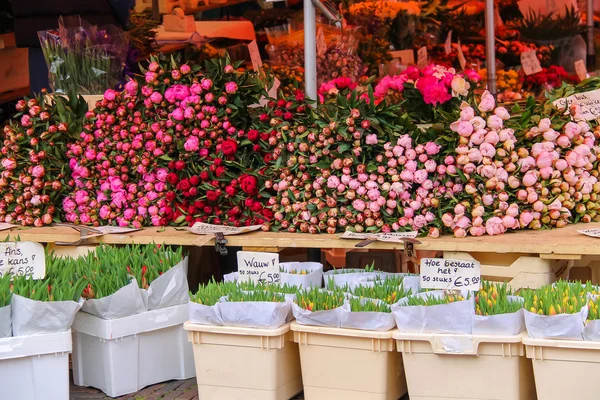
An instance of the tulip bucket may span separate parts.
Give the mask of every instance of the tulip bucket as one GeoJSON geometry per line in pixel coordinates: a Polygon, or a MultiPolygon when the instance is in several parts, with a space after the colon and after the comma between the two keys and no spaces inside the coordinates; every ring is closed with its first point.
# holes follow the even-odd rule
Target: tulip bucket
{"type": "Polygon", "coordinates": [[[188,304],[175,306],[148,311],[127,317],[110,320],[104,320],[96,316],[83,312],[78,313],[73,324],[73,369],[74,383],[79,386],[90,386],[98,388],[111,397],[115,397],[135,392],[149,385],[175,379],[188,379],[195,376],[192,351],[182,325],[188,318],[188,304]]]}
{"type": "Polygon", "coordinates": [[[264,400],[287,400],[302,391],[302,380],[298,350],[298,346],[293,340],[289,323],[275,329],[262,329],[225,326],[201,325],[188,322],[183,326],[188,332],[189,341],[193,343],[194,357],[197,373],[198,395],[201,399],[237,400],[241,399],[264,400]]]}
{"type": "Polygon", "coordinates": [[[457,399],[521,400],[535,400],[536,396],[531,363],[525,356],[525,349],[522,343],[522,336],[435,334],[404,333],[396,330],[393,335],[398,350],[403,356],[409,395],[411,400],[453,400],[457,399]]]}
{"type": "Polygon", "coordinates": [[[401,353],[395,352],[395,346],[392,336],[392,331],[383,332],[338,328],[309,326],[292,323],[291,328],[294,333],[294,340],[299,346],[304,386],[304,395],[306,400],[397,400],[406,393],[406,383],[401,353]]]}

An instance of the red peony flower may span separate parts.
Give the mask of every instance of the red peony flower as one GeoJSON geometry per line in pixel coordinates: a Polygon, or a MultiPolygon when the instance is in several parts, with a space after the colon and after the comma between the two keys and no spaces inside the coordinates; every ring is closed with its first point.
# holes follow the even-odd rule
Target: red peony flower
{"type": "Polygon", "coordinates": [[[190,186],[190,182],[188,179],[184,179],[179,182],[178,187],[181,190],[186,191],[190,189],[191,185],[190,186]]]}
{"type": "Polygon", "coordinates": [[[192,176],[191,178],[190,176],[190,182],[192,186],[197,186],[200,182],[200,177],[196,176],[192,176]]]}
{"type": "Polygon", "coordinates": [[[173,173],[169,173],[166,178],[168,182],[169,183],[173,185],[177,183],[178,182],[178,178],[177,174],[173,173]]]}
{"type": "Polygon", "coordinates": [[[170,191],[166,193],[166,199],[170,202],[171,202],[175,199],[175,195],[176,196],[174,192],[170,191]]]}
{"type": "Polygon", "coordinates": [[[256,142],[259,138],[259,132],[256,130],[251,130],[247,132],[247,136],[250,141],[252,142],[256,142]]]}
{"type": "Polygon", "coordinates": [[[238,143],[233,140],[229,139],[228,140],[224,140],[221,144],[221,150],[225,156],[231,156],[235,154],[237,150],[238,145],[236,144],[238,143]]]}
{"type": "Polygon", "coordinates": [[[247,194],[252,195],[258,193],[257,180],[255,177],[248,175],[242,175],[239,180],[241,189],[247,194]]]}
{"type": "Polygon", "coordinates": [[[179,160],[175,162],[175,169],[178,170],[182,170],[184,169],[186,164],[185,163],[183,160],[179,160]]]}
{"type": "Polygon", "coordinates": [[[199,175],[200,179],[203,181],[207,181],[209,179],[209,175],[208,171],[202,171],[199,175]]]}
{"type": "Polygon", "coordinates": [[[227,186],[225,189],[226,194],[231,197],[235,196],[236,192],[235,188],[234,188],[231,186],[227,186]]]}
{"type": "Polygon", "coordinates": [[[213,202],[217,201],[218,197],[217,193],[215,191],[209,190],[206,194],[207,200],[213,202]]]}

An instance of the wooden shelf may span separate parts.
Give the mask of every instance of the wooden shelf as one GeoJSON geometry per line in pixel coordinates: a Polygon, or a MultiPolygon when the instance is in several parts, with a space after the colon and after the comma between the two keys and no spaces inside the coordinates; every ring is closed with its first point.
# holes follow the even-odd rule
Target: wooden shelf
{"type": "MultiPolygon", "coordinates": [[[[426,250],[456,252],[539,254],[541,258],[554,259],[578,259],[582,255],[600,255],[600,238],[593,238],[577,233],[578,229],[600,228],[600,223],[570,225],[561,229],[538,231],[525,231],[496,236],[469,237],[460,239],[451,237],[432,238],[420,238],[421,244],[414,246],[418,250],[426,250]]],[[[274,248],[280,249],[293,247],[298,248],[338,248],[353,249],[357,241],[341,239],[336,235],[322,234],[318,235],[268,232],[253,232],[247,234],[227,236],[228,246],[274,248]]],[[[136,232],[91,238],[88,243],[126,244],[131,243],[149,244],[154,242],[158,243],[193,246],[203,241],[202,237],[189,232],[169,227],[163,230],[156,228],[147,228],[136,232]]],[[[34,241],[44,243],[65,242],[76,242],[79,238],[78,232],[68,227],[44,227],[0,232],[3,237],[9,234],[14,238],[18,236],[24,241],[34,241]]],[[[393,243],[375,242],[365,248],[370,249],[403,249],[403,244],[393,243]]],[[[212,239],[203,245],[210,246],[215,245],[212,239]]]]}
{"type": "Polygon", "coordinates": [[[23,98],[24,96],[28,96],[30,93],[30,89],[29,87],[25,87],[23,88],[7,92],[4,92],[0,93],[0,104],[2,104],[15,100],[23,98]]]}

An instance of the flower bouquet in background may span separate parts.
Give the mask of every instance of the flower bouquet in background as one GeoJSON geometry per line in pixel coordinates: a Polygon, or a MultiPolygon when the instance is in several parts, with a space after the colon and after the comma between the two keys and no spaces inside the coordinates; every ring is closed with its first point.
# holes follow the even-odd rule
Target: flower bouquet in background
{"type": "Polygon", "coordinates": [[[78,16],[59,19],[59,29],[37,32],[49,72],[49,81],[51,88],[54,92],[66,94],[73,93],[88,95],[95,95],[102,94],[106,89],[114,87],[120,82],[123,69],[128,54],[128,37],[120,28],[109,26],[100,28],[87,23],[78,16]]]}

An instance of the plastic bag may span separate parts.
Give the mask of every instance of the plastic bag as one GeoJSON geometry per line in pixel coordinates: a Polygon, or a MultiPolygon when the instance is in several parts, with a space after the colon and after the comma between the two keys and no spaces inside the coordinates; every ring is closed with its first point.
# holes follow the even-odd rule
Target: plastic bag
{"type": "Polygon", "coordinates": [[[313,262],[290,262],[288,263],[280,263],[280,282],[282,285],[287,284],[293,286],[305,288],[312,287],[321,287],[323,282],[323,266],[321,263],[313,262]],[[293,270],[300,271],[304,270],[310,273],[303,275],[296,273],[288,273],[293,270]]]}
{"type": "Polygon", "coordinates": [[[346,301],[342,306],[331,310],[317,311],[313,312],[302,308],[295,303],[292,303],[292,311],[297,323],[300,324],[305,325],[340,328],[342,324],[342,316],[343,310],[349,311],[349,305],[346,301]]]}
{"type": "MultiPolygon", "coordinates": [[[[393,315],[396,321],[396,324],[401,332],[428,333],[443,333],[472,334],[472,327],[474,311],[474,298],[467,299],[451,303],[429,306],[406,306],[408,297],[391,306],[393,315]]],[[[433,291],[415,295],[419,297],[433,296],[440,297],[446,296],[444,291],[433,291]]]]}
{"type": "Polygon", "coordinates": [[[13,336],[32,335],[67,331],[71,327],[76,313],[82,307],[83,299],[79,302],[71,301],[55,301],[45,302],[32,300],[13,293],[11,302],[12,326],[13,336]]]}
{"type": "Polygon", "coordinates": [[[12,337],[12,331],[11,310],[11,304],[0,308],[0,338],[8,337],[12,337]]]}
{"type": "Polygon", "coordinates": [[[587,305],[582,307],[580,311],[574,314],[540,315],[524,310],[525,323],[529,336],[533,338],[548,339],[562,339],[583,340],[584,322],[587,317],[588,310],[587,305]]]}
{"type": "Polygon", "coordinates": [[[207,325],[215,325],[220,326],[225,325],[221,317],[220,312],[217,305],[209,306],[201,304],[194,302],[189,302],[189,314],[190,322],[198,324],[207,325]]]}
{"type": "Polygon", "coordinates": [[[107,320],[121,318],[141,313],[147,310],[142,293],[134,277],[131,282],[114,293],[108,296],[98,299],[87,299],[83,305],[82,310],[83,311],[107,320]]]}
{"type": "Polygon", "coordinates": [[[51,89],[57,93],[68,94],[73,93],[87,95],[98,95],[103,93],[106,89],[114,87],[120,82],[128,51],[129,38],[127,34],[121,29],[112,25],[100,27],[84,22],[79,16],[59,17],[59,29],[37,32],[49,72],[49,81],[51,89]]]}
{"type": "Polygon", "coordinates": [[[147,310],[151,310],[169,307],[182,304],[186,304],[189,300],[189,290],[187,277],[188,265],[188,257],[185,257],[181,262],[171,268],[153,281],[150,285],[148,289],[147,310]]]}

